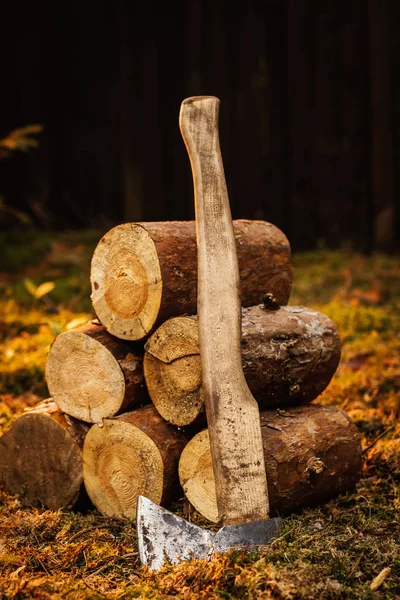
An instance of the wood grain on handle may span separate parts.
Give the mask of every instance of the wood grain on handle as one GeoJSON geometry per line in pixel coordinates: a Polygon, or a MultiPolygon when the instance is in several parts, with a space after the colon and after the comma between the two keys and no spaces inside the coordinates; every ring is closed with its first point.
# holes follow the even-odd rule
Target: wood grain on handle
{"type": "Polygon", "coordinates": [[[199,342],[205,403],[216,486],[217,500],[220,521],[225,525],[268,518],[269,509],[265,465],[258,406],[247,385],[243,372],[241,360],[241,323],[240,284],[235,241],[219,141],[219,99],[214,97],[193,97],[185,100],[181,105],[180,120],[180,129],[188,151],[192,169],[194,184],[198,255],[198,302],[199,342]]]}

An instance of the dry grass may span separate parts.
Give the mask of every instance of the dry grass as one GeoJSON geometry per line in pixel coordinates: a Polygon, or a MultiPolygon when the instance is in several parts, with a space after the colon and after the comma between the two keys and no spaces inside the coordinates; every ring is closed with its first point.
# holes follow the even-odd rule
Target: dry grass
{"type": "MultiPolygon", "coordinates": [[[[310,508],[286,519],[281,537],[269,546],[250,554],[233,552],[205,562],[199,560],[166,567],[159,573],[149,573],[139,565],[134,523],[106,520],[94,510],[84,513],[52,512],[43,508],[25,508],[18,500],[3,493],[0,497],[0,598],[53,598],[234,599],[239,598],[310,599],[373,598],[392,599],[400,597],[400,422],[400,259],[382,256],[366,257],[336,253],[311,253],[295,256],[295,282],[291,304],[304,304],[326,313],[338,324],[343,342],[342,360],[335,377],[318,402],[337,405],[347,411],[362,433],[364,453],[363,473],[356,489],[316,508],[310,508]]],[[[87,241],[68,236],[53,245],[47,240],[36,267],[30,255],[28,268],[17,259],[18,268],[2,275],[3,286],[0,304],[0,431],[5,431],[24,408],[47,395],[43,371],[49,344],[77,316],[88,316],[88,265],[95,235],[87,241]],[[36,300],[24,292],[22,281],[27,275],[37,283],[50,280],[56,283],[55,291],[49,294],[50,304],[36,300]],[[55,261],[62,247],[63,263],[55,261]]],[[[182,502],[173,508],[182,512],[182,502]]]]}

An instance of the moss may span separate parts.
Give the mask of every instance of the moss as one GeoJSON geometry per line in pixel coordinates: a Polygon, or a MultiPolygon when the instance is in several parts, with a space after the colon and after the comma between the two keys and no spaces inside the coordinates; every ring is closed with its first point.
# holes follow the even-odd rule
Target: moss
{"type": "Polygon", "coordinates": [[[368,257],[356,253],[338,252],[319,252],[297,254],[293,256],[294,274],[294,283],[290,304],[323,305],[334,301],[342,300],[350,305],[366,305],[379,306],[384,304],[387,308],[397,308],[400,301],[400,262],[398,257],[378,254],[368,257]]]}
{"type": "MultiPolygon", "coordinates": [[[[342,358],[336,374],[317,402],[338,406],[347,412],[360,429],[364,451],[362,476],[355,489],[319,506],[306,509],[285,519],[282,535],[270,545],[250,553],[235,552],[215,557],[207,562],[199,560],[166,567],[158,573],[148,572],[139,565],[134,524],[105,519],[94,510],[83,513],[24,508],[17,499],[3,493],[0,498],[0,598],[92,598],[193,599],[250,598],[303,600],[308,599],[394,599],[400,596],[400,401],[400,262],[398,258],[379,255],[367,258],[345,252],[320,252],[294,255],[294,286],[291,304],[303,304],[322,311],[337,323],[342,341],[342,358]],[[375,592],[370,587],[371,582],[388,566],[391,570],[375,592]]],[[[74,317],[91,317],[88,280],[89,256],[98,238],[92,232],[86,237],[79,233],[54,240],[37,267],[24,265],[0,284],[7,293],[0,302],[0,431],[5,431],[26,406],[32,405],[46,393],[43,372],[49,345],[74,317]],[[54,305],[52,312],[45,303],[22,293],[22,280],[27,275],[35,282],[55,281],[57,287],[49,295],[54,305]]],[[[190,520],[202,526],[210,525],[199,515],[192,511],[190,520]]],[[[180,502],[171,508],[179,514],[184,514],[184,503],[180,502]]]]}

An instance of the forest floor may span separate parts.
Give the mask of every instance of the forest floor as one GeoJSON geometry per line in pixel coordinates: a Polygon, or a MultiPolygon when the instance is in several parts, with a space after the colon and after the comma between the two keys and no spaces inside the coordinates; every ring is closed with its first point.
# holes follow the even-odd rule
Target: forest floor
{"type": "MultiPolygon", "coordinates": [[[[355,489],[328,502],[285,518],[282,536],[270,545],[249,554],[234,551],[206,562],[199,560],[166,567],[158,573],[147,572],[139,563],[134,523],[105,519],[94,509],[84,513],[24,507],[19,500],[0,491],[0,598],[28,599],[69,598],[217,599],[258,598],[291,599],[400,598],[400,258],[381,255],[366,257],[344,250],[339,252],[321,251],[294,255],[294,284],[290,305],[302,304],[321,311],[336,322],[342,338],[342,358],[337,372],[326,391],[318,398],[317,403],[335,405],[345,410],[357,425],[362,435],[363,457],[362,475],[355,489]]],[[[97,232],[42,234],[1,234],[0,242],[0,435],[25,408],[49,396],[43,374],[49,346],[57,335],[91,317],[89,270],[91,254],[101,235],[97,232]]]]}

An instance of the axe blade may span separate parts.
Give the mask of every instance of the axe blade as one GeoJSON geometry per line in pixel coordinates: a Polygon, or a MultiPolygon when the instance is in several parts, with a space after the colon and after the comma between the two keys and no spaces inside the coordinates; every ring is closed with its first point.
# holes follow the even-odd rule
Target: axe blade
{"type": "Polygon", "coordinates": [[[215,532],[203,529],[187,521],[154,503],[143,496],[139,496],[137,506],[137,531],[140,561],[151,570],[159,570],[167,561],[174,564],[195,558],[205,559],[210,558],[214,552],[226,552],[233,548],[243,548],[250,549],[267,544],[279,536],[283,520],[276,518],[222,527],[219,531],[215,532]]]}

